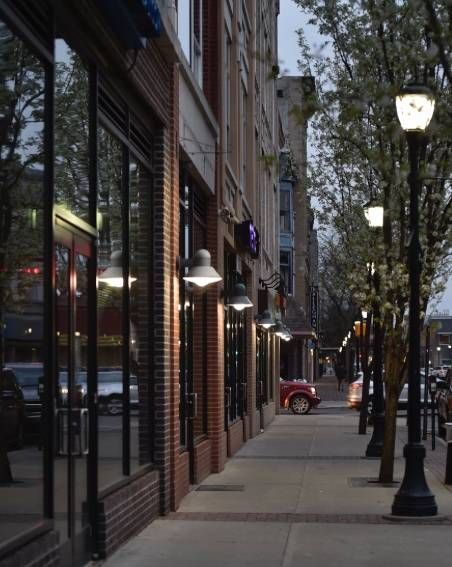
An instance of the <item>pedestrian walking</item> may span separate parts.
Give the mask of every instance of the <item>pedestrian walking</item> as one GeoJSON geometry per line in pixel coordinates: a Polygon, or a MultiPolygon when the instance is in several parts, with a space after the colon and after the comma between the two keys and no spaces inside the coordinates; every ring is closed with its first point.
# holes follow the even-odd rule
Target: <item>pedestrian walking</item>
{"type": "Polygon", "coordinates": [[[342,391],[342,386],[344,379],[345,381],[346,374],[346,370],[344,365],[340,363],[335,364],[335,372],[337,380],[338,386],[338,391],[342,391]]]}

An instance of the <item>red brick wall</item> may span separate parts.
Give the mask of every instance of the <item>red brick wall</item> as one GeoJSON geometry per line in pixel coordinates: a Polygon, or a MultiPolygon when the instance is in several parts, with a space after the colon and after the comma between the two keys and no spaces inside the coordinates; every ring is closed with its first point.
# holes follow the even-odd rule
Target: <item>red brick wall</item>
{"type": "Polygon", "coordinates": [[[206,439],[201,442],[195,446],[194,451],[194,480],[195,484],[199,484],[203,480],[211,473],[211,461],[212,457],[211,455],[212,443],[210,439],[206,439]]]}
{"type": "Polygon", "coordinates": [[[188,451],[185,451],[174,456],[174,477],[173,490],[174,490],[171,510],[176,510],[180,504],[180,502],[184,496],[188,493],[190,484],[189,471],[189,455],[188,451]]]}
{"type": "Polygon", "coordinates": [[[37,558],[39,557],[39,567],[55,567],[61,565],[60,556],[60,552],[57,532],[52,531],[39,536],[18,549],[11,552],[10,554],[0,558],[0,563],[1,567],[32,567],[36,565],[37,558]]]}
{"type": "MultiPolygon", "coordinates": [[[[212,442],[211,456],[212,460],[211,472],[219,472],[223,470],[226,459],[226,434],[224,430],[224,338],[223,334],[224,320],[223,302],[220,298],[221,283],[208,287],[207,294],[207,326],[209,330],[207,336],[208,416],[208,435],[212,442]]],[[[223,271],[223,252],[218,252],[220,238],[218,234],[218,212],[217,195],[210,197],[208,207],[207,246],[211,254],[213,265],[221,275],[223,271]]]]}
{"type": "Polygon", "coordinates": [[[249,415],[245,415],[243,419],[243,438],[245,442],[250,438],[251,434],[251,420],[249,415]]]}
{"type": "Polygon", "coordinates": [[[154,212],[154,260],[153,283],[154,329],[153,341],[154,355],[154,461],[161,473],[161,513],[167,513],[172,506],[171,495],[175,489],[175,455],[179,448],[179,417],[178,380],[179,352],[178,341],[179,333],[178,310],[178,277],[176,263],[178,252],[178,233],[179,227],[178,188],[179,184],[177,128],[178,124],[178,74],[177,67],[173,66],[171,77],[171,87],[167,102],[170,112],[170,127],[160,131],[155,141],[154,212]]]}
{"type": "Polygon", "coordinates": [[[98,545],[99,558],[103,558],[110,554],[128,539],[143,529],[145,525],[149,523],[159,515],[160,485],[158,471],[150,471],[115,491],[99,501],[98,516],[98,530],[99,534],[98,545]]]}
{"type": "Polygon", "coordinates": [[[263,407],[263,417],[264,427],[268,427],[266,426],[273,421],[275,414],[275,402],[268,402],[270,403],[263,407]]]}
{"type": "Polygon", "coordinates": [[[244,444],[243,427],[243,421],[240,419],[229,427],[227,434],[227,442],[228,456],[230,457],[234,455],[244,444]]]}

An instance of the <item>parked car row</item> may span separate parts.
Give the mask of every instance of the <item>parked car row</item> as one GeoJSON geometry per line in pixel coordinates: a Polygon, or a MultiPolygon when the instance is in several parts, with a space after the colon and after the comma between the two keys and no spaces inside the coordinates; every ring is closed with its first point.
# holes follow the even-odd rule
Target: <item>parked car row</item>
{"type": "MultiPolygon", "coordinates": [[[[36,435],[39,431],[42,409],[43,381],[43,368],[41,363],[8,363],[0,373],[0,441],[10,450],[22,447],[25,430],[36,435]]],[[[123,412],[123,396],[122,369],[109,370],[98,371],[98,389],[99,411],[112,416],[119,415],[123,412]]],[[[87,374],[84,370],[76,373],[73,403],[83,407],[87,406],[87,374]]],[[[60,370],[58,376],[58,384],[57,403],[60,408],[66,406],[68,401],[68,376],[66,371],[60,370]]],[[[138,382],[136,376],[130,375],[130,404],[132,409],[138,407],[138,382]]]]}
{"type": "MultiPolygon", "coordinates": [[[[359,372],[358,379],[350,384],[348,389],[347,404],[350,408],[359,410],[361,407],[363,388],[363,373],[359,372]]],[[[403,409],[407,407],[408,401],[408,384],[405,383],[399,397],[398,404],[398,409],[403,409]]],[[[369,387],[369,414],[372,405],[373,389],[373,382],[371,379],[369,387]]],[[[424,397],[425,384],[423,371],[421,373],[421,402],[423,401],[424,397]]]]}
{"type": "MultiPolygon", "coordinates": [[[[436,390],[435,399],[437,404],[439,425],[440,429],[445,429],[445,424],[452,421],[452,370],[450,367],[447,371],[444,379],[436,378],[434,374],[430,374],[430,378],[435,378],[436,390]]],[[[362,400],[363,382],[363,374],[359,373],[358,379],[349,385],[347,400],[348,407],[356,409],[360,409],[362,400]]],[[[407,407],[408,399],[408,384],[405,384],[400,395],[398,402],[398,407],[403,409],[407,407]]],[[[421,406],[424,399],[425,383],[424,376],[424,372],[421,372],[421,406]]],[[[373,392],[373,382],[370,380],[369,393],[369,412],[370,414],[373,392]]],[[[429,394],[428,400],[430,405],[431,399],[429,394]]]]}

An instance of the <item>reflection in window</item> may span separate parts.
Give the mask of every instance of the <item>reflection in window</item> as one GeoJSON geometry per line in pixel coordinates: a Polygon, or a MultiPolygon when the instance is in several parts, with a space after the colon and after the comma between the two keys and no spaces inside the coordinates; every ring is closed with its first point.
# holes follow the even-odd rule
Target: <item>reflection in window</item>
{"type": "MultiPolygon", "coordinates": [[[[225,413],[225,427],[246,413],[247,407],[246,398],[247,394],[246,349],[246,320],[243,312],[236,311],[233,307],[225,305],[224,326],[225,343],[224,347],[225,399],[226,404],[225,413]]],[[[230,294],[235,284],[244,279],[235,271],[236,257],[233,253],[225,252],[224,260],[225,272],[225,293],[230,294]]]]}
{"type": "Polygon", "coordinates": [[[202,81],[202,0],[184,0],[183,2],[179,2],[177,7],[178,15],[178,28],[177,32],[182,49],[189,62],[197,82],[201,85],[202,81]]]}
{"type": "Polygon", "coordinates": [[[44,70],[39,61],[4,23],[0,22],[0,334],[0,421],[0,542],[30,528],[42,515],[43,473],[40,440],[41,405],[39,395],[39,385],[43,385],[43,159],[44,70]]]}
{"type": "Polygon", "coordinates": [[[290,191],[282,190],[280,192],[280,232],[291,232],[291,195],[290,191]]]}
{"type": "Polygon", "coordinates": [[[123,168],[121,143],[104,129],[99,128],[98,187],[98,228],[99,232],[98,263],[99,280],[98,285],[98,355],[99,373],[98,396],[100,412],[98,424],[99,468],[99,487],[103,488],[121,478],[123,474],[122,454],[122,436],[123,432],[122,397],[123,391],[122,380],[115,380],[115,376],[122,375],[123,362],[122,357],[123,333],[122,327],[123,291],[122,282],[110,284],[102,280],[102,276],[112,265],[112,258],[117,268],[122,268],[123,233],[122,226],[122,174],[123,168]]]}
{"type": "Polygon", "coordinates": [[[60,38],[55,43],[55,196],[56,202],[81,218],[88,220],[88,197],[89,191],[88,174],[88,133],[89,127],[88,104],[88,73],[80,57],[60,38]]]}
{"type": "Polygon", "coordinates": [[[145,401],[148,371],[146,340],[148,336],[148,282],[147,239],[143,237],[149,233],[149,211],[148,200],[151,180],[148,171],[131,155],[129,169],[130,187],[129,191],[130,199],[129,222],[130,264],[129,270],[132,277],[137,279],[130,285],[130,411],[130,448],[131,460],[130,467],[132,473],[142,464],[149,462],[150,457],[146,442],[148,427],[148,406],[145,401]],[[143,442],[139,441],[143,436],[143,442]]]}

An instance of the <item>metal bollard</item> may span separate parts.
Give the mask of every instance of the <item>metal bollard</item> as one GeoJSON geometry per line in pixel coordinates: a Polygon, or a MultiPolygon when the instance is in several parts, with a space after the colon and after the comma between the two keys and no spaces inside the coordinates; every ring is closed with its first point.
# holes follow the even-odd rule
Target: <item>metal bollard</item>
{"type": "Polygon", "coordinates": [[[452,484],[452,423],[446,423],[446,434],[447,450],[446,465],[445,480],[445,484],[448,485],[452,484]]]}

